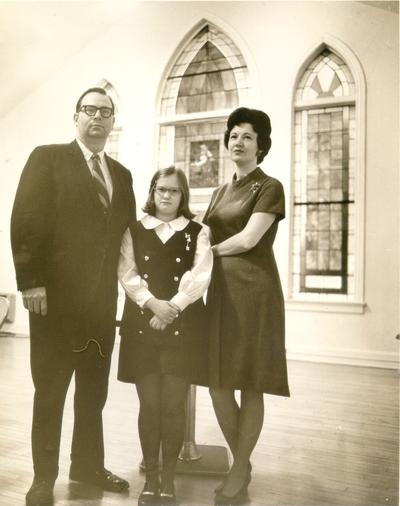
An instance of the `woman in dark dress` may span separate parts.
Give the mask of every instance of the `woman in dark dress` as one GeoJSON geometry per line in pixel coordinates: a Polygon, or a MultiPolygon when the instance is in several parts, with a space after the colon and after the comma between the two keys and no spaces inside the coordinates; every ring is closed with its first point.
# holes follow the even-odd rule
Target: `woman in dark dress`
{"type": "Polygon", "coordinates": [[[228,119],[224,142],[236,167],[232,182],[216,189],[203,221],[210,227],[214,264],[212,278],[208,293],[207,302],[211,327],[209,344],[210,348],[210,391],[217,418],[234,458],[232,467],[224,483],[216,489],[215,504],[240,504],[247,499],[247,488],[251,479],[250,457],[261,432],[264,414],[263,393],[285,396],[289,396],[286,365],[284,327],[284,301],[278,272],[272,248],[279,222],[284,216],[284,192],[280,182],[264,173],[257,165],[264,159],[271,146],[271,129],[269,117],[263,112],[242,107],[232,112],[228,119]],[[240,405],[235,401],[234,390],[241,390],[240,405]]]}
{"type": "Polygon", "coordinates": [[[118,275],[127,295],[120,331],[121,337],[118,376],[119,380],[136,384],[140,405],[138,425],[146,472],[146,482],[139,498],[138,505],[172,505],[176,503],[174,487],[174,476],[177,459],[183,442],[185,417],[184,406],[189,385],[194,384],[208,385],[207,353],[207,337],[205,329],[205,307],[202,297],[210,281],[213,259],[208,235],[200,224],[191,220],[193,215],[188,208],[189,190],[185,174],[174,166],[156,172],[152,179],[148,199],[144,209],[147,214],[133,226],[132,235],[128,230],[123,239],[118,275]],[[162,461],[161,484],[159,477],[159,463],[160,445],[162,449],[162,461]]]}

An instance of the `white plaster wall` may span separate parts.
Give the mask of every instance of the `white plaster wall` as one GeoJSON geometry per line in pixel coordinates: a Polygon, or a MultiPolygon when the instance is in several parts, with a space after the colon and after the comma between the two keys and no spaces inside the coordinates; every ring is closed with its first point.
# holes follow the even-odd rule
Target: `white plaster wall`
{"type": "MultiPolygon", "coordinates": [[[[304,357],[314,355],[317,359],[393,365],[396,360],[396,342],[394,337],[398,331],[398,187],[398,15],[356,2],[146,2],[133,4],[130,13],[119,23],[105,29],[103,34],[86,47],[0,121],[1,216],[0,221],[0,290],[15,291],[14,277],[9,245],[9,218],[14,194],[23,165],[31,149],[38,144],[71,141],[74,133],[72,117],[75,102],[82,90],[105,78],[114,85],[121,99],[124,131],[121,153],[121,160],[133,173],[136,192],[141,205],[154,166],[156,129],[155,119],[160,82],[170,58],[191,28],[204,18],[216,24],[234,40],[248,62],[255,90],[253,105],[267,111],[271,117],[273,128],[273,147],[263,166],[266,171],[281,180],[286,189],[288,201],[290,194],[291,134],[291,102],[296,73],[304,60],[327,34],[350,47],[361,63],[367,83],[365,296],[366,312],[361,315],[287,311],[287,345],[289,352],[304,357]]],[[[284,287],[288,284],[288,258],[289,220],[285,220],[280,229],[275,249],[284,287]]],[[[16,323],[10,329],[26,329],[26,314],[18,306],[16,323]]]]}

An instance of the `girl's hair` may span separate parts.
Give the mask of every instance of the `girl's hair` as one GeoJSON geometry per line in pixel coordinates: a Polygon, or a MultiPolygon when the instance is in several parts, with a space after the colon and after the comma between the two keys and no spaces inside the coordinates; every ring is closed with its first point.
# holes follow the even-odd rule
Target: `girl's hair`
{"type": "Polygon", "coordinates": [[[178,216],[182,215],[187,218],[190,219],[194,217],[194,213],[192,213],[189,207],[189,200],[190,196],[189,191],[189,187],[185,173],[180,169],[177,168],[173,165],[159,170],[155,172],[151,180],[147,201],[142,209],[147,214],[155,216],[156,214],[154,195],[156,184],[159,178],[176,174],[179,182],[179,187],[181,191],[181,199],[177,214],[178,216]]]}
{"type": "Polygon", "coordinates": [[[240,107],[233,111],[228,118],[227,123],[227,128],[224,137],[224,144],[227,149],[231,130],[236,126],[242,123],[250,123],[257,134],[257,140],[259,151],[257,158],[257,163],[261,163],[269,151],[272,142],[270,137],[271,133],[271,124],[269,116],[263,111],[255,109],[251,109],[244,107],[240,107]]]}

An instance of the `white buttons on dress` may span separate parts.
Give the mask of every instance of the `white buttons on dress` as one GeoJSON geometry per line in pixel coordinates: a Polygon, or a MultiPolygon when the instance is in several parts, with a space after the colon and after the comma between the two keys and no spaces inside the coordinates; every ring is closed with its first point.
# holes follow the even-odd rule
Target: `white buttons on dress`
{"type": "Polygon", "coordinates": [[[149,256],[145,255],[147,256],[144,256],[144,260],[147,261],[149,260],[149,256]]]}
{"type": "Polygon", "coordinates": [[[176,260],[177,263],[180,263],[181,262],[181,258],[177,257],[176,260]]]}
{"type": "Polygon", "coordinates": [[[141,315],[144,315],[144,311],[142,310],[140,311],[141,315]]]}
{"type": "Polygon", "coordinates": [[[140,334],[143,334],[143,331],[141,330],[140,329],[138,333],[140,334]]]}
{"type": "Polygon", "coordinates": [[[142,276],[146,279],[148,278],[148,274],[146,273],[142,276]]]}
{"type": "Polygon", "coordinates": [[[174,276],[174,281],[178,282],[177,281],[179,280],[179,277],[178,276],[174,276]]]}
{"type": "Polygon", "coordinates": [[[179,335],[179,331],[175,331],[174,334],[175,335],[179,335]]]}

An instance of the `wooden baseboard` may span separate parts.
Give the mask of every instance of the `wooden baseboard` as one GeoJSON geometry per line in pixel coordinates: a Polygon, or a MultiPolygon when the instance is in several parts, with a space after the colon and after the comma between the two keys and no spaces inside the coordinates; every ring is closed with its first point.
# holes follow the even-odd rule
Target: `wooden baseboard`
{"type": "Polygon", "coordinates": [[[367,351],[354,349],[344,349],[311,347],[309,348],[287,348],[287,356],[289,359],[322,363],[327,363],[345,365],[394,369],[399,369],[399,356],[394,352],[385,352],[370,350],[367,351]]]}

